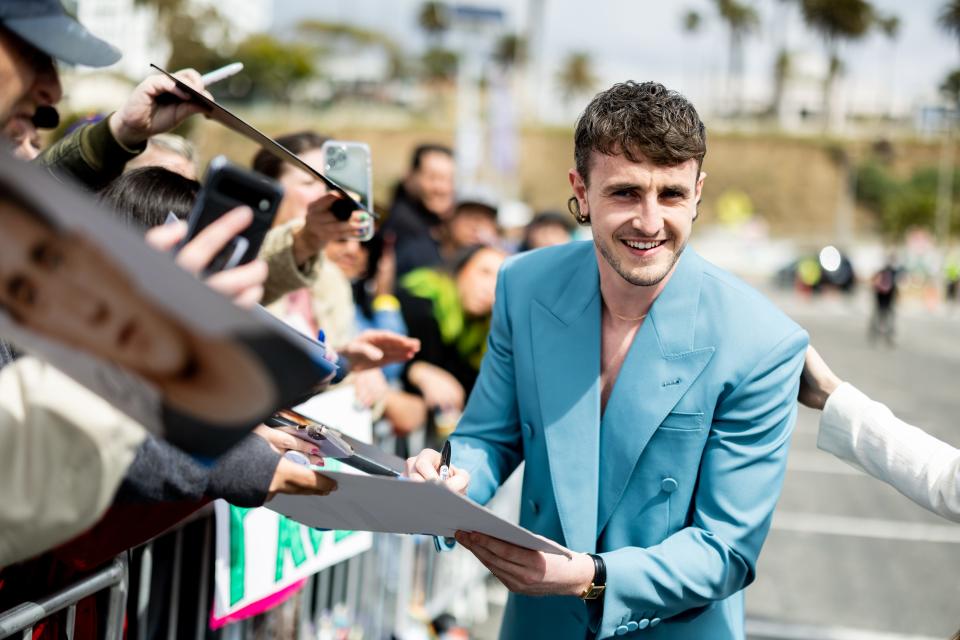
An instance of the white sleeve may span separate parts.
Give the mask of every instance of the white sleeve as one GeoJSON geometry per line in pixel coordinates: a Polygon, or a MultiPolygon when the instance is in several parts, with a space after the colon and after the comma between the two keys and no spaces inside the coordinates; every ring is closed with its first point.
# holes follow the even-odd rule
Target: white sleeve
{"type": "Polygon", "coordinates": [[[935,438],[923,431],[900,420],[884,405],[871,399],[848,383],[844,383],[829,396],[821,417],[817,444],[820,449],[831,453],[889,484],[918,504],[950,520],[960,522],[960,450],[935,438]]]}
{"type": "Polygon", "coordinates": [[[146,433],[141,427],[108,403],[51,366],[26,356],[0,370],[0,567],[31,557],[70,539],[95,523],[111,503],[113,496],[146,433]]]}

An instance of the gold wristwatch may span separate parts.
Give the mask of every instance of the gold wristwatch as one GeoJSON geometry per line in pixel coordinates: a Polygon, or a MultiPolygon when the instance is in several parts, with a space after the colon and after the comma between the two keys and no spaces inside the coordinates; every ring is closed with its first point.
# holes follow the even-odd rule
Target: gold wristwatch
{"type": "Polygon", "coordinates": [[[605,590],[606,574],[605,563],[601,556],[594,554],[588,554],[593,561],[595,570],[591,584],[580,593],[579,597],[585,601],[594,600],[601,598],[605,590]]]}

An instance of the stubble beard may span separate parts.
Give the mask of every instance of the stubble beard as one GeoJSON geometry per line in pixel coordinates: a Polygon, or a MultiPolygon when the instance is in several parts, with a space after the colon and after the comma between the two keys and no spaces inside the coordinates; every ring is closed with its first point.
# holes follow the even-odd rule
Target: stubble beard
{"type": "Polygon", "coordinates": [[[612,268],[626,281],[635,286],[654,286],[659,284],[670,274],[686,247],[686,242],[672,253],[672,259],[663,269],[650,273],[635,274],[625,267],[622,260],[618,257],[613,249],[595,235],[594,240],[595,245],[606,262],[612,268]]]}

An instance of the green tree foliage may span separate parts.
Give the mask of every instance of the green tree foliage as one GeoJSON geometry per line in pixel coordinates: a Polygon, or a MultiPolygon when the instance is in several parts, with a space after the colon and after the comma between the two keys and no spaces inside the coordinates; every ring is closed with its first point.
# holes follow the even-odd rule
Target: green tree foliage
{"type": "Polygon", "coordinates": [[[589,53],[583,52],[572,52],[567,56],[558,76],[560,86],[566,100],[571,101],[576,97],[592,91],[598,82],[593,69],[593,63],[589,53]]]}
{"type": "Polygon", "coordinates": [[[424,53],[421,59],[421,73],[425,80],[442,81],[451,81],[456,77],[458,62],[458,55],[453,51],[440,47],[432,47],[424,53]]]}
{"type": "Polygon", "coordinates": [[[228,43],[225,25],[222,18],[215,8],[208,7],[198,11],[191,11],[188,0],[135,0],[136,5],[152,7],[156,11],[159,25],[171,47],[171,55],[165,63],[167,69],[176,70],[189,67],[204,70],[216,68],[226,63],[227,57],[222,49],[209,47],[205,42],[214,41],[228,43]]]}
{"type": "MultiPolygon", "coordinates": [[[[716,7],[722,21],[727,25],[728,33],[728,82],[732,87],[732,79],[741,77],[743,70],[743,45],[746,37],[758,29],[760,22],[757,12],[751,5],[735,0],[715,0],[716,7]]],[[[734,97],[735,104],[739,104],[739,96],[734,97]]]]}
{"type": "MultiPolygon", "coordinates": [[[[843,67],[839,54],[840,44],[844,42],[855,42],[865,37],[872,28],[879,28],[892,39],[896,36],[899,28],[899,19],[895,16],[881,16],[868,0],[799,0],[802,16],[807,26],[821,37],[825,45],[829,60],[828,72],[824,82],[823,99],[823,113],[828,116],[835,82],[843,67]]],[[[824,122],[829,122],[829,116],[824,122]]]]}
{"type": "Polygon", "coordinates": [[[284,43],[267,34],[255,34],[238,44],[233,58],[245,64],[243,74],[250,82],[250,98],[262,98],[287,102],[291,99],[290,91],[293,86],[316,75],[315,60],[315,50],[308,45],[300,43],[284,43]]]}
{"type": "Polygon", "coordinates": [[[423,3],[418,15],[418,24],[422,30],[426,33],[432,44],[431,48],[439,48],[439,46],[444,34],[448,31],[451,25],[451,19],[448,7],[444,2],[434,1],[428,1],[423,3]]]}
{"type": "Polygon", "coordinates": [[[938,23],[943,30],[956,39],[960,44],[960,0],[949,0],[942,8],[938,16],[938,23]]]}
{"type": "Polygon", "coordinates": [[[695,34],[699,31],[703,24],[703,19],[701,14],[697,11],[693,9],[688,9],[683,14],[681,18],[681,25],[684,32],[688,34],[695,34]]]}
{"type": "Polygon", "coordinates": [[[951,106],[955,109],[960,110],[960,67],[950,72],[946,77],[940,87],[941,91],[947,99],[951,102],[951,106]]]}
{"type": "Polygon", "coordinates": [[[525,38],[516,34],[510,33],[502,36],[497,42],[495,46],[493,56],[496,62],[505,68],[509,68],[523,64],[526,60],[527,56],[527,42],[525,38]]]}
{"type": "MultiPolygon", "coordinates": [[[[881,163],[871,158],[857,169],[856,201],[875,215],[881,231],[888,236],[898,239],[902,238],[908,230],[914,227],[922,227],[934,231],[935,225],[938,181],[938,170],[934,166],[917,169],[907,180],[897,180],[881,163]]],[[[953,233],[960,231],[960,206],[955,205],[951,215],[950,227],[953,233]]],[[[954,202],[960,202],[960,170],[954,177],[954,202]]]]}

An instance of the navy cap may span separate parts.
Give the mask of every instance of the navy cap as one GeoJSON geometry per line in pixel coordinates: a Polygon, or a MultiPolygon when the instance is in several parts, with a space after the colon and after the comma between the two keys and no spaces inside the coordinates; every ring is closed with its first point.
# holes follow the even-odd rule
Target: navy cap
{"type": "Polygon", "coordinates": [[[95,36],[69,15],[58,0],[0,0],[0,24],[41,51],[54,58],[70,64],[100,67],[112,65],[121,58],[121,52],[115,47],[95,36]]]}

